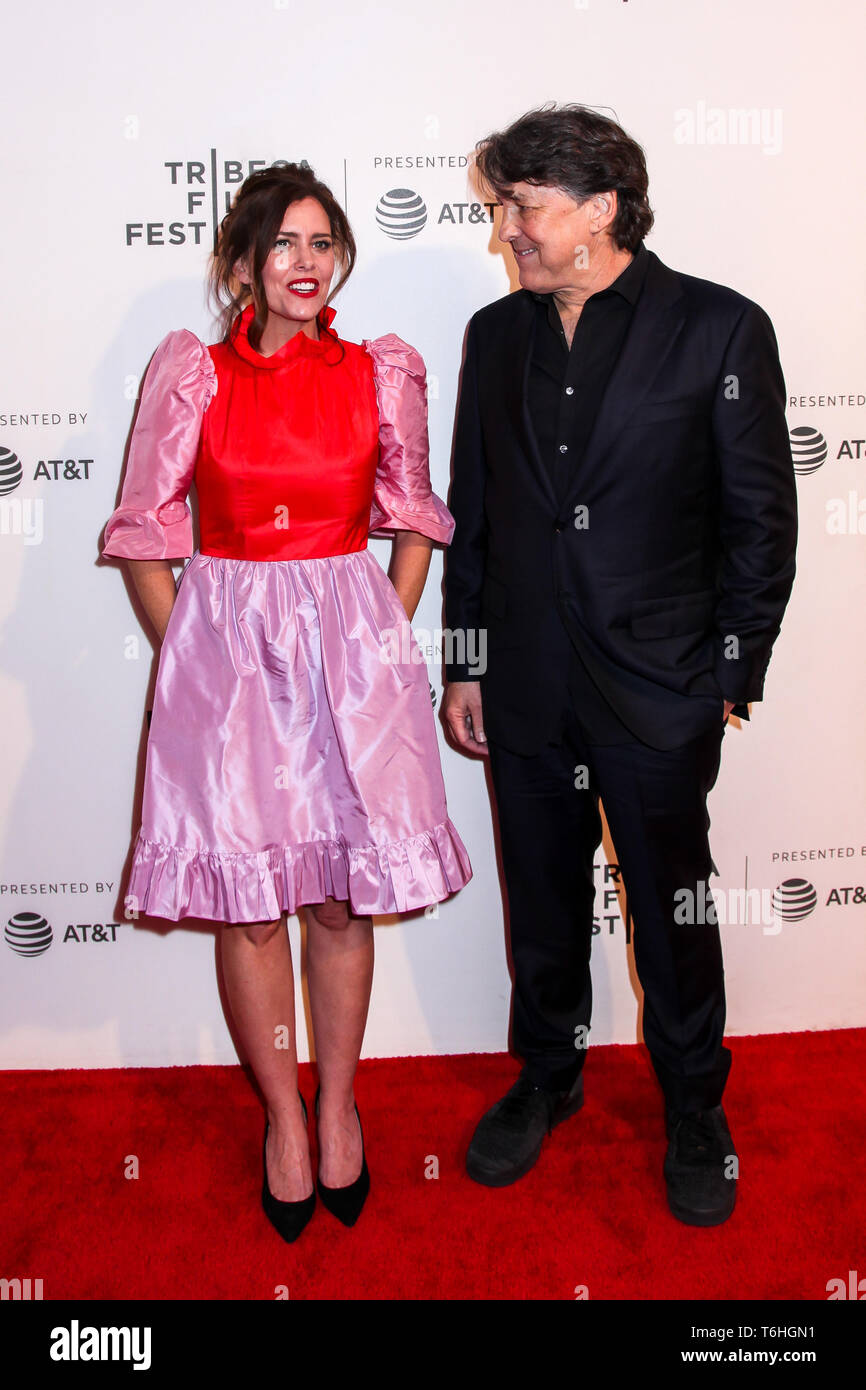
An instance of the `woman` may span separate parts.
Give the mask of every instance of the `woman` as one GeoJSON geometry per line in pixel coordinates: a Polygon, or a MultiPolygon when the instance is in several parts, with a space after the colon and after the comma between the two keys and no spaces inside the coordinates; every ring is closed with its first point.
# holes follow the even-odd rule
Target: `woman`
{"type": "Polygon", "coordinates": [[[347,1226],[355,1223],[370,1184],[352,1088],[368,1011],[373,965],[372,914],[407,911],[442,900],[472,877],[468,855],[448,816],[427,678],[408,625],[424,587],[433,541],[449,542],[454,521],[429,481],[424,366],[418,354],[393,334],[356,346],[333,333],[330,301],[356,260],[353,235],[340,205],[308,166],[279,163],[248,177],[224,221],[212,264],[212,285],[224,306],[224,339],[208,348],[185,329],[168,335],[156,352],[143,390],[120,503],[106,527],[104,555],[126,557],[135,589],[163,644],[149,737],[142,817],[127,893],[128,910],[175,920],[188,916],[221,921],[221,956],[231,1013],[267,1102],[262,1205],[283,1238],[294,1241],[312,1215],[315,1199],[303,1098],[298,1093],[291,950],[283,914],[306,908],[309,994],[321,1092],[317,1093],[320,1198],[347,1226]],[[388,578],[366,547],[371,530],[395,534],[388,578]],[[186,495],[195,479],[202,543],[194,555],[186,495]],[[170,559],[193,555],[175,588],[170,559]],[[392,660],[395,649],[417,660],[392,660]]]}

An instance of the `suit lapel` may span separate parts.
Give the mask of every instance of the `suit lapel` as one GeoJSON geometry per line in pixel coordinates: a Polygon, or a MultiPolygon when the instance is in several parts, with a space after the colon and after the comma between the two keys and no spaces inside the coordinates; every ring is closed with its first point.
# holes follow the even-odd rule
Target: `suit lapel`
{"type": "Polygon", "coordinates": [[[519,300],[518,313],[511,334],[503,346],[507,355],[506,382],[507,406],[514,431],[528,462],[531,473],[542,492],[547,503],[555,509],[558,504],[550,477],[541,457],[528,408],[529,380],[536,325],[535,301],[527,293],[520,291],[514,297],[519,300]]]}

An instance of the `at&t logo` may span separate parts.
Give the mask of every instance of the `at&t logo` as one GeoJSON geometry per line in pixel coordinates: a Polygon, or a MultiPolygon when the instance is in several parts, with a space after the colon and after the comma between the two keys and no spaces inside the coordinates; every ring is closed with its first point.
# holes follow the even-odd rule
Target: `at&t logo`
{"type": "Polygon", "coordinates": [[[53,935],[51,927],[45,918],[38,913],[23,911],[9,918],[7,922],[4,935],[7,944],[16,954],[27,957],[37,956],[48,950],[52,943],[53,935]]]}
{"type": "Polygon", "coordinates": [[[23,468],[20,460],[12,450],[5,446],[0,446],[0,495],[5,495],[12,492],[22,481],[23,473],[23,468]]]}
{"type": "MultiPolygon", "coordinates": [[[[393,239],[406,240],[413,238],[427,225],[428,209],[421,195],[413,190],[405,188],[390,189],[381,197],[376,207],[376,220],[380,230],[393,239]]],[[[496,203],[468,202],[446,202],[442,204],[437,220],[437,224],[465,225],[492,224],[496,203]]]]}
{"type": "Polygon", "coordinates": [[[427,208],[421,195],[407,188],[390,189],[380,198],[376,208],[376,221],[381,230],[393,239],[407,240],[417,235],[427,223],[427,208]]]}
{"type": "Polygon", "coordinates": [[[798,475],[807,475],[817,471],[826,460],[828,453],[827,443],[821,432],[810,426],[798,426],[790,431],[791,450],[794,469],[798,475]]]}
{"type": "MultiPolygon", "coordinates": [[[[821,432],[812,426],[805,425],[792,428],[789,435],[794,472],[802,476],[813,473],[819,469],[828,458],[829,450],[828,442],[821,432]]],[[[835,456],[837,460],[859,460],[866,459],[866,439],[846,438],[841,441],[835,456]]]]}
{"type": "Polygon", "coordinates": [[[794,878],[782,882],[774,891],[772,904],[775,915],[784,922],[800,921],[811,913],[817,905],[817,894],[813,885],[802,878],[794,878]]]}

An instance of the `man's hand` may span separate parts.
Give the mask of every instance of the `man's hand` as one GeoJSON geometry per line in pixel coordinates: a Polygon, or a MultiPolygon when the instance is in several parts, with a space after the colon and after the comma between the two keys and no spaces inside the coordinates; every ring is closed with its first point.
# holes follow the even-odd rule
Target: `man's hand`
{"type": "Polygon", "coordinates": [[[442,710],[449,730],[455,742],[463,751],[485,755],[489,752],[483,728],[482,703],[479,682],[475,681],[448,682],[445,689],[442,710]]]}

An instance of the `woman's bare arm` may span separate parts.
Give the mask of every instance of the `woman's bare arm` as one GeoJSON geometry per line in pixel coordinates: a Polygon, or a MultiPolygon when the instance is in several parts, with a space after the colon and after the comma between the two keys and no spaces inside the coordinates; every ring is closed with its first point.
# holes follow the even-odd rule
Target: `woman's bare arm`
{"type": "Polygon", "coordinates": [[[165,633],[176,596],[176,582],[172,563],[169,559],[141,560],[126,559],[126,563],[134,588],[147,615],[161,642],[165,633]]]}
{"type": "Polygon", "coordinates": [[[399,530],[394,533],[392,556],[387,575],[395,588],[410,621],[414,615],[423,592],[430,563],[433,543],[431,539],[417,532],[399,530]]]}

